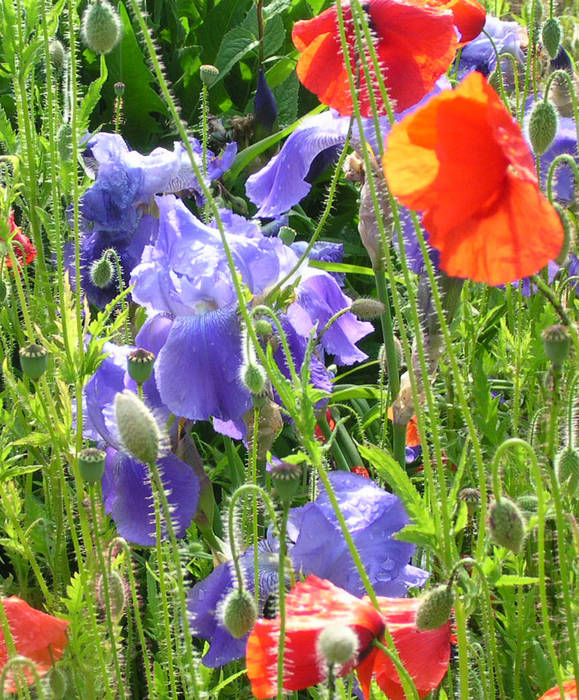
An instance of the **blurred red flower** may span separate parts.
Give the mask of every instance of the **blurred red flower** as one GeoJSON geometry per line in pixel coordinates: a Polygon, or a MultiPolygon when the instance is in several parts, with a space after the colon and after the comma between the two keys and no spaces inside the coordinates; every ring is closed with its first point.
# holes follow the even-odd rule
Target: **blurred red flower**
{"type": "Polygon", "coordinates": [[[365,478],[370,479],[370,475],[367,469],[363,466],[357,465],[358,466],[354,466],[350,467],[350,472],[354,473],[365,478]]]}
{"type": "Polygon", "coordinates": [[[564,696],[562,699],[558,685],[548,691],[539,698],[539,700],[577,700],[577,682],[574,680],[570,680],[563,683],[564,696]]]}
{"type": "Polygon", "coordinates": [[[495,92],[480,73],[472,72],[455,91],[444,92],[394,126],[388,138],[383,161],[386,178],[393,193],[406,206],[424,212],[422,220],[432,246],[440,252],[440,268],[450,275],[493,285],[506,284],[537,272],[558,255],[563,243],[563,227],[556,211],[539,189],[533,158],[520,130],[495,92]]]}
{"type": "MultiPolygon", "coordinates": [[[[416,415],[414,413],[407,424],[405,442],[407,447],[416,447],[422,444],[418,428],[416,415]]],[[[389,420],[393,420],[394,415],[392,406],[388,407],[387,415],[389,420]]]]}
{"type": "MultiPolygon", "coordinates": [[[[333,431],[336,425],[335,421],[333,418],[332,413],[330,408],[327,408],[325,414],[326,420],[331,431],[333,431]]],[[[326,438],[320,426],[316,423],[315,430],[315,436],[316,440],[322,443],[326,443],[326,438]]]]}
{"type": "MultiPolygon", "coordinates": [[[[20,265],[24,264],[27,265],[33,261],[37,255],[37,251],[35,247],[28,237],[22,233],[20,228],[15,224],[14,217],[14,213],[10,211],[9,224],[10,242],[14,251],[15,256],[20,265]]],[[[12,268],[12,261],[7,254],[6,261],[7,267],[12,268]]]]}
{"type": "MultiPolygon", "coordinates": [[[[385,83],[395,111],[400,112],[414,105],[432,90],[437,79],[446,72],[455,56],[458,43],[452,12],[439,0],[429,3],[418,0],[369,0],[363,4],[376,39],[375,46],[385,83]]],[[[297,76],[304,86],[317,95],[321,102],[337,110],[343,115],[351,115],[353,109],[347,72],[341,47],[337,10],[334,5],[316,17],[295,23],[292,35],[293,43],[301,54],[297,64],[297,76]]],[[[361,69],[352,65],[354,75],[360,75],[360,87],[357,92],[363,117],[372,115],[369,89],[361,69]]],[[[345,0],[342,4],[345,22],[346,34],[352,60],[355,54],[355,36],[351,9],[345,0]]],[[[370,59],[369,64],[373,91],[379,113],[386,113],[370,59]]],[[[454,5],[467,4],[468,0],[455,0],[454,5]]]]}
{"type": "Polygon", "coordinates": [[[427,4],[432,7],[450,10],[453,15],[455,25],[461,35],[458,47],[464,46],[480,34],[485,24],[486,18],[486,9],[476,0],[427,0],[427,4]]]}
{"type": "MultiPolygon", "coordinates": [[[[69,622],[49,615],[31,607],[23,600],[15,596],[1,599],[5,611],[17,653],[31,660],[35,665],[39,676],[44,676],[56,661],[60,659],[68,642],[68,638],[66,632],[69,622]]],[[[0,634],[0,671],[4,668],[9,658],[4,634],[0,634]]],[[[13,677],[9,673],[5,682],[4,691],[12,693],[17,691],[17,687],[13,677]]],[[[24,675],[29,685],[34,683],[34,677],[30,671],[23,667],[24,675]]]]}
{"type": "MultiPolygon", "coordinates": [[[[319,635],[328,624],[341,623],[350,627],[358,636],[358,649],[352,660],[339,668],[339,676],[345,675],[356,668],[366,699],[368,698],[371,679],[375,677],[380,687],[394,700],[404,699],[395,665],[372,643],[379,638],[384,643],[383,635],[386,624],[392,634],[402,662],[413,678],[422,697],[439,684],[446,672],[450,655],[450,623],[436,630],[423,632],[416,629],[415,616],[419,600],[379,598],[380,612],[374,608],[368,598],[358,599],[327,581],[310,575],[304,583],[298,583],[287,596],[284,672],[284,690],[301,690],[325,680],[327,671],[320,659],[317,649],[319,635]]],[[[277,649],[280,622],[278,617],[272,620],[258,619],[247,643],[247,671],[255,698],[268,698],[277,694],[277,649]]]]}

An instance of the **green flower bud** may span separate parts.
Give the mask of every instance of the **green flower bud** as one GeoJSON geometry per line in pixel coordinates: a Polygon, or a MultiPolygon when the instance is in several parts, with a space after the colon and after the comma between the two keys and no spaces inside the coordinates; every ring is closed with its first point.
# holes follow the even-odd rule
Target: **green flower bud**
{"type": "Polygon", "coordinates": [[[385,310],[384,304],[379,300],[371,298],[360,298],[355,300],[354,300],[351,306],[351,312],[361,320],[370,320],[381,316],[385,310]]]}
{"type": "Polygon", "coordinates": [[[521,512],[518,506],[512,501],[501,497],[501,501],[496,501],[491,505],[489,513],[489,528],[492,540],[497,544],[504,547],[517,554],[521,551],[525,535],[525,523],[521,512]]]}
{"type": "Polygon", "coordinates": [[[340,623],[333,623],[328,625],[324,628],[319,636],[317,644],[317,648],[320,655],[330,665],[338,664],[343,665],[350,661],[357,654],[359,641],[355,632],[347,625],[340,623]]]}
{"type": "Polygon", "coordinates": [[[538,512],[538,497],[534,494],[525,494],[518,497],[517,502],[519,506],[524,517],[529,517],[534,514],[538,512]]]}
{"type": "Polygon", "coordinates": [[[258,319],[255,323],[255,330],[258,335],[266,338],[272,335],[272,328],[271,324],[268,320],[264,319],[258,319]]]}
{"type": "Polygon", "coordinates": [[[142,348],[138,348],[127,355],[127,370],[130,377],[140,385],[147,381],[151,376],[154,368],[155,354],[142,348]]]}
{"type": "Polygon", "coordinates": [[[105,469],[105,462],[106,454],[101,450],[94,448],[84,448],[79,454],[78,461],[80,473],[82,478],[86,483],[91,484],[99,482],[103,477],[105,469]]]}
{"type": "Polygon", "coordinates": [[[201,80],[206,87],[211,87],[217,80],[219,76],[219,71],[217,67],[213,65],[207,64],[203,64],[200,68],[200,76],[201,80]]]}
{"type": "Polygon", "coordinates": [[[82,20],[81,32],[83,40],[90,50],[97,54],[107,54],[114,48],[120,39],[122,26],[121,21],[116,11],[110,3],[105,0],[95,0],[97,1],[87,6],[83,15],[82,20]]]}
{"type": "Polygon", "coordinates": [[[223,610],[223,622],[225,626],[234,638],[238,639],[244,637],[252,628],[257,618],[257,609],[253,595],[246,590],[241,591],[237,589],[231,592],[227,597],[224,603],[223,610]]]}
{"type": "Polygon", "coordinates": [[[447,622],[451,614],[453,602],[453,595],[452,588],[447,585],[438,585],[426,593],[421,599],[416,615],[416,625],[418,629],[424,631],[437,629],[447,622]]]}
{"type": "Polygon", "coordinates": [[[299,465],[283,461],[273,465],[270,473],[273,486],[280,500],[290,504],[299,489],[302,467],[299,465]]]}
{"type": "Polygon", "coordinates": [[[559,483],[566,485],[566,489],[571,496],[575,495],[579,481],[579,451],[571,445],[561,450],[557,455],[555,459],[555,469],[559,483]]]}
{"type": "Polygon", "coordinates": [[[126,390],[116,395],[114,409],[118,432],[126,452],[136,459],[147,464],[154,463],[165,451],[164,447],[166,440],[159,427],[152,413],[143,401],[132,392],[126,390]]]}
{"type": "Polygon", "coordinates": [[[296,236],[296,232],[293,228],[286,226],[281,226],[279,231],[278,236],[286,245],[290,246],[295,240],[296,236]]]}
{"type": "Polygon", "coordinates": [[[49,684],[51,695],[50,697],[54,700],[63,700],[67,697],[68,683],[67,676],[63,669],[56,665],[53,665],[50,673],[49,684]]]}
{"type": "Polygon", "coordinates": [[[568,256],[571,249],[574,244],[574,231],[570,224],[568,216],[565,210],[559,204],[554,203],[554,207],[558,214],[562,224],[564,233],[564,238],[561,250],[554,260],[558,265],[563,266],[567,263],[568,256]]]}
{"type": "Polygon", "coordinates": [[[31,379],[36,380],[40,378],[45,373],[47,366],[48,352],[42,346],[35,344],[31,344],[20,349],[19,351],[21,366],[23,373],[31,379]]]}
{"type": "Polygon", "coordinates": [[[557,57],[562,36],[562,32],[560,23],[558,19],[551,17],[545,21],[542,30],[542,43],[552,59],[557,57]]]}
{"type": "Polygon", "coordinates": [[[89,272],[90,279],[95,286],[102,289],[107,287],[114,281],[115,275],[115,269],[110,259],[107,251],[105,251],[102,256],[91,264],[89,272]]]}
{"type": "Polygon", "coordinates": [[[50,61],[55,71],[58,73],[62,72],[64,67],[65,57],[65,51],[62,43],[57,39],[53,39],[49,44],[49,53],[50,61]]]}
{"type": "Polygon", "coordinates": [[[547,101],[539,101],[533,106],[530,117],[529,126],[529,136],[535,154],[540,155],[546,152],[552,143],[556,135],[558,126],[558,118],[557,113],[553,105],[547,101]]]}
{"type": "Polygon", "coordinates": [[[569,331],[564,325],[556,324],[544,329],[542,333],[542,338],[546,355],[555,367],[560,367],[568,356],[570,348],[571,339],[569,331]]]}
{"type": "MultiPolygon", "coordinates": [[[[109,604],[109,609],[113,619],[118,620],[123,615],[126,608],[127,598],[127,586],[118,571],[111,571],[107,577],[109,604]]],[[[101,573],[96,580],[95,591],[95,597],[98,604],[104,611],[106,608],[106,597],[104,587],[104,577],[101,573]]]]}
{"type": "Polygon", "coordinates": [[[262,394],[266,385],[267,377],[265,370],[261,365],[251,362],[242,367],[242,382],[252,395],[258,396],[262,394]]]}

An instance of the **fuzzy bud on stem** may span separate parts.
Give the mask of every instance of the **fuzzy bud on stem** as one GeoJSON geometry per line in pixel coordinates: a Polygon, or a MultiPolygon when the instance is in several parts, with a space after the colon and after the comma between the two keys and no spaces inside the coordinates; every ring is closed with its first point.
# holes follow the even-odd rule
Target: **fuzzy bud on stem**
{"type": "Polygon", "coordinates": [[[153,414],[143,401],[130,391],[126,390],[117,394],[115,398],[115,417],[120,438],[126,452],[136,459],[147,464],[155,463],[162,454],[164,438],[153,414]]]}

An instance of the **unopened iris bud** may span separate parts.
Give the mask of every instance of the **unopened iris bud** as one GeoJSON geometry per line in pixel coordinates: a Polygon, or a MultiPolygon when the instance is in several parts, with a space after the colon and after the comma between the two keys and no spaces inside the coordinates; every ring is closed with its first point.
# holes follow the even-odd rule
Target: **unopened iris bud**
{"type": "Polygon", "coordinates": [[[89,484],[93,484],[99,482],[103,477],[105,469],[105,463],[106,455],[104,451],[96,448],[84,448],[79,454],[78,460],[79,470],[83,481],[89,484]]]}
{"type": "Polygon", "coordinates": [[[49,55],[51,63],[55,71],[59,73],[63,71],[65,59],[65,51],[62,43],[57,39],[53,39],[49,44],[49,55]]]}
{"type": "Polygon", "coordinates": [[[90,267],[89,273],[90,279],[95,286],[101,289],[109,286],[113,282],[115,275],[115,270],[107,250],[101,257],[101,258],[93,262],[90,267]]]}
{"type": "Polygon", "coordinates": [[[274,95],[267,83],[263,69],[261,67],[259,70],[254,108],[254,113],[255,125],[260,127],[264,133],[270,133],[272,130],[277,118],[278,110],[274,95]]]}
{"type": "Polygon", "coordinates": [[[491,505],[489,513],[489,529],[492,539],[495,543],[508,549],[516,554],[520,553],[525,536],[525,523],[521,512],[518,506],[512,501],[501,497],[500,501],[496,501],[491,505]]]}
{"type": "Polygon", "coordinates": [[[219,71],[217,67],[213,65],[207,64],[203,64],[200,68],[200,77],[203,84],[208,88],[212,86],[217,80],[219,76],[219,71]]]}
{"type": "Polygon", "coordinates": [[[437,629],[447,622],[451,614],[453,601],[453,595],[451,586],[445,585],[440,585],[433,588],[422,597],[416,615],[416,625],[418,629],[424,631],[437,629]]]}
{"type": "Polygon", "coordinates": [[[130,377],[140,385],[144,384],[151,376],[154,368],[155,354],[142,348],[138,348],[127,355],[127,370],[130,377]]]}
{"type": "Polygon", "coordinates": [[[339,623],[334,623],[326,626],[319,635],[317,646],[318,652],[328,665],[342,665],[352,660],[357,653],[359,641],[355,632],[347,625],[339,623]]]}
{"type": "Polygon", "coordinates": [[[301,465],[281,461],[273,465],[270,472],[273,486],[280,500],[289,503],[291,503],[299,488],[302,469],[301,465]]]}
{"type": "Polygon", "coordinates": [[[264,369],[261,365],[251,362],[242,367],[242,382],[252,395],[257,396],[262,395],[266,385],[267,377],[264,369]]]}
{"type": "Polygon", "coordinates": [[[229,594],[224,602],[223,611],[223,623],[233,637],[237,639],[244,637],[252,628],[257,618],[257,610],[254,598],[247,590],[242,590],[236,589],[229,594]]]}
{"type": "Polygon", "coordinates": [[[558,118],[557,113],[553,105],[547,101],[540,101],[535,103],[531,112],[529,124],[529,137],[535,154],[540,155],[544,154],[549,148],[556,136],[558,125],[558,118]]]}
{"type": "Polygon", "coordinates": [[[86,8],[82,18],[81,34],[84,41],[90,50],[97,54],[107,54],[115,47],[119,40],[121,35],[121,21],[116,11],[110,3],[105,0],[97,0],[86,8]]]}
{"type": "Polygon", "coordinates": [[[126,390],[116,395],[114,407],[117,426],[120,438],[126,452],[139,461],[149,464],[157,461],[164,451],[164,445],[165,439],[151,411],[140,398],[130,391],[126,390]]]}
{"type": "Polygon", "coordinates": [[[385,305],[379,300],[371,298],[361,298],[354,300],[351,306],[351,312],[361,320],[370,320],[378,317],[382,315],[386,309],[385,305]]]}
{"type": "Polygon", "coordinates": [[[556,58],[558,54],[562,36],[561,24],[557,18],[552,17],[547,19],[542,28],[542,43],[552,59],[556,58]]]}
{"type": "Polygon", "coordinates": [[[573,496],[579,483],[579,452],[575,447],[569,446],[561,450],[557,455],[555,459],[555,471],[560,484],[566,484],[567,491],[573,496]]]}
{"type": "Polygon", "coordinates": [[[546,355],[555,367],[560,367],[568,356],[570,348],[571,339],[569,331],[564,325],[556,324],[545,329],[542,333],[542,338],[546,355]]]}
{"type": "Polygon", "coordinates": [[[36,380],[40,378],[45,373],[47,366],[48,353],[46,349],[39,345],[35,344],[30,344],[20,349],[19,351],[21,366],[23,373],[31,379],[36,380]]]}

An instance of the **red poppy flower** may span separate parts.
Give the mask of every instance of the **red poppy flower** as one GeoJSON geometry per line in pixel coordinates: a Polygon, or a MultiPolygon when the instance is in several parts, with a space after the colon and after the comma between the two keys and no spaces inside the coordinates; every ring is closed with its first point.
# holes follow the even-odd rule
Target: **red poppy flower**
{"type": "Polygon", "coordinates": [[[463,46],[478,36],[481,32],[485,24],[486,18],[486,11],[484,7],[475,0],[427,0],[428,5],[442,9],[447,9],[451,11],[453,15],[455,25],[461,35],[461,39],[458,45],[459,47],[463,46]]]}
{"type": "MultiPolygon", "coordinates": [[[[334,430],[336,424],[333,418],[332,413],[330,408],[326,408],[326,419],[331,432],[334,430]]],[[[316,423],[315,430],[315,436],[316,440],[322,443],[326,443],[326,438],[320,426],[316,423]]]]}
{"type": "MultiPolygon", "coordinates": [[[[437,79],[447,71],[455,55],[458,43],[452,12],[419,0],[368,0],[364,5],[370,26],[376,37],[376,52],[383,70],[384,81],[397,112],[405,110],[418,102],[432,90],[437,79]]],[[[292,35],[293,43],[301,54],[297,64],[298,79],[325,104],[334,108],[344,115],[351,115],[353,109],[347,72],[341,47],[337,10],[335,5],[314,18],[295,23],[292,35]]],[[[369,88],[360,69],[352,65],[354,75],[360,75],[360,87],[358,92],[362,116],[371,116],[369,88]]],[[[343,7],[347,39],[352,60],[355,54],[355,36],[351,11],[348,3],[344,0],[343,7]]],[[[379,113],[386,113],[376,78],[372,75],[372,88],[379,113]]],[[[372,74],[372,62],[368,61],[370,70],[372,74]]]]}
{"type": "MultiPolygon", "coordinates": [[[[393,637],[402,662],[412,677],[422,698],[439,684],[446,672],[450,654],[450,623],[429,632],[418,631],[414,622],[419,600],[379,598],[380,612],[373,608],[368,598],[358,599],[328,582],[310,575],[305,583],[297,584],[288,596],[286,611],[286,651],[284,669],[284,690],[304,689],[324,680],[326,671],[318,656],[317,647],[319,635],[328,624],[339,622],[351,627],[359,638],[357,653],[353,660],[339,669],[339,675],[344,675],[356,668],[366,699],[373,676],[391,700],[403,700],[404,696],[394,665],[380,650],[372,646],[373,640],[382,639],[386,624],[393,637]]],[[[247,671],[255,698],[269,698],[277,693],[277,646],[279,635],[279,617],[273,620],[258,620],[248,640],[247,649],[247,671]]]]}
{"type": "Polygon", "coordinates": [[[455,91],[444,92],[394,126],[388,138],[383,161],[386,178],[392,191],[404,205],[423,212],[423,223],[432,246],[440,252],[440,266],[448,275],[496,285],[509,283],[537,272],[559,254],[563,243],[563,227],[556,211],[539,189],[533,158],[520,130],[494,91],[480,73],[472,72],[455,91]]]}
{"type": "MultiPolygon", "coordinates": [[[[33,608],[20,598],[13,596],[2,600],[17,653],[31,660],[35,665],[39,675],[44,676],[56,661],[60,659],[67,644],[68,638],[66,632],[69,622],[49,615],[33,608]]],[[[8,661],[8,654],[4,635],[0,634],[0,672],[8,661]]],[[[4,688],[4,692],[16,692],[17,688],[14,680],[9,673],[4,688]]],[[[30,684],[34,683],[34,676],[23,666],[25,679],[30,684]]]]}
{"type": "Polygon", "coordinates": [[[352,466],[349,471],[365,478],[370,479],[370,475],[367,469],[363,466],[357,465],[359,466],[352,466]]]}
{"type": "MultiPolygon", "coordinates": [[[[326,676],[326,669],[317,652],[318,637],[329,623],[342,623],[354,629],[359,641],[357,656],[341,669],[340,675],[344,675],[353,670],[357,659],[367,651],[372,643],[383,631],[384,622],[379,612],[366,600],[360,600],[329,582],[312,575],[305,582],[297,584],[288,595],[286,601],[286,627],[284,665],[284,690],[297,690],[306,688],[323,681],[326,676]]],[[[268,698],[277,694],[277,649],[280,623],[279,616],[273,620],[259,619],[256,623],[247,643],[247,673],[252,685],[252,690],[256,698],[268,698]]]]}
{"type": "Polygon", "coordinates": [[[541,700],[577,700],[578,697],[577,692],[577,684],[575,680],[570,680],[563,683],[564,696],[562,699],[558,685],[549,690],[538,699],[541,700]]]}
{"type": "MultiPolygon", "coordinates": [[[[405,442],[407,447],[416,447],[421,445],[421,440],[420,435],[418,429],[417,419],[415,413],[410,419],[407,425],[405,442]]],[[[387,413],[389,420],[393,420],[393,408],[392,406],[388,408],[387,413]]]]}
{"type": "MultiPolygon", "coordinates": [[[[16,226],[13,212],[10,212],[9,223],[10,240],[15,256],[19,263],[27,265],[35,259],[37,252],[35,247],[27,236],[22,233],[20,228],[16,226]]],[[[6,263],[9,268],[12,268],[12,262],[8,254],[6,257],[6,263]]]]}
{"type": "MultiPolygon", "coordinates": [[[[392,636],[402,664],[412,678],[420,697],[424,697],[439,685],[447,672],[450,655],[451,631],[450,621],[436,629],[427,631],[419,630],[415,623],[416,611],[420,603],[420,599],[400,599],[379,597],[378,600],[388,628],[392,636]]],[[[381,650],[375,648],[357,667],[358,678],[366,699],[370,697],[370,686],[373,677],[390,700],[405,700],[406,696],[401,685],[395,665],[381,650]]]]}

